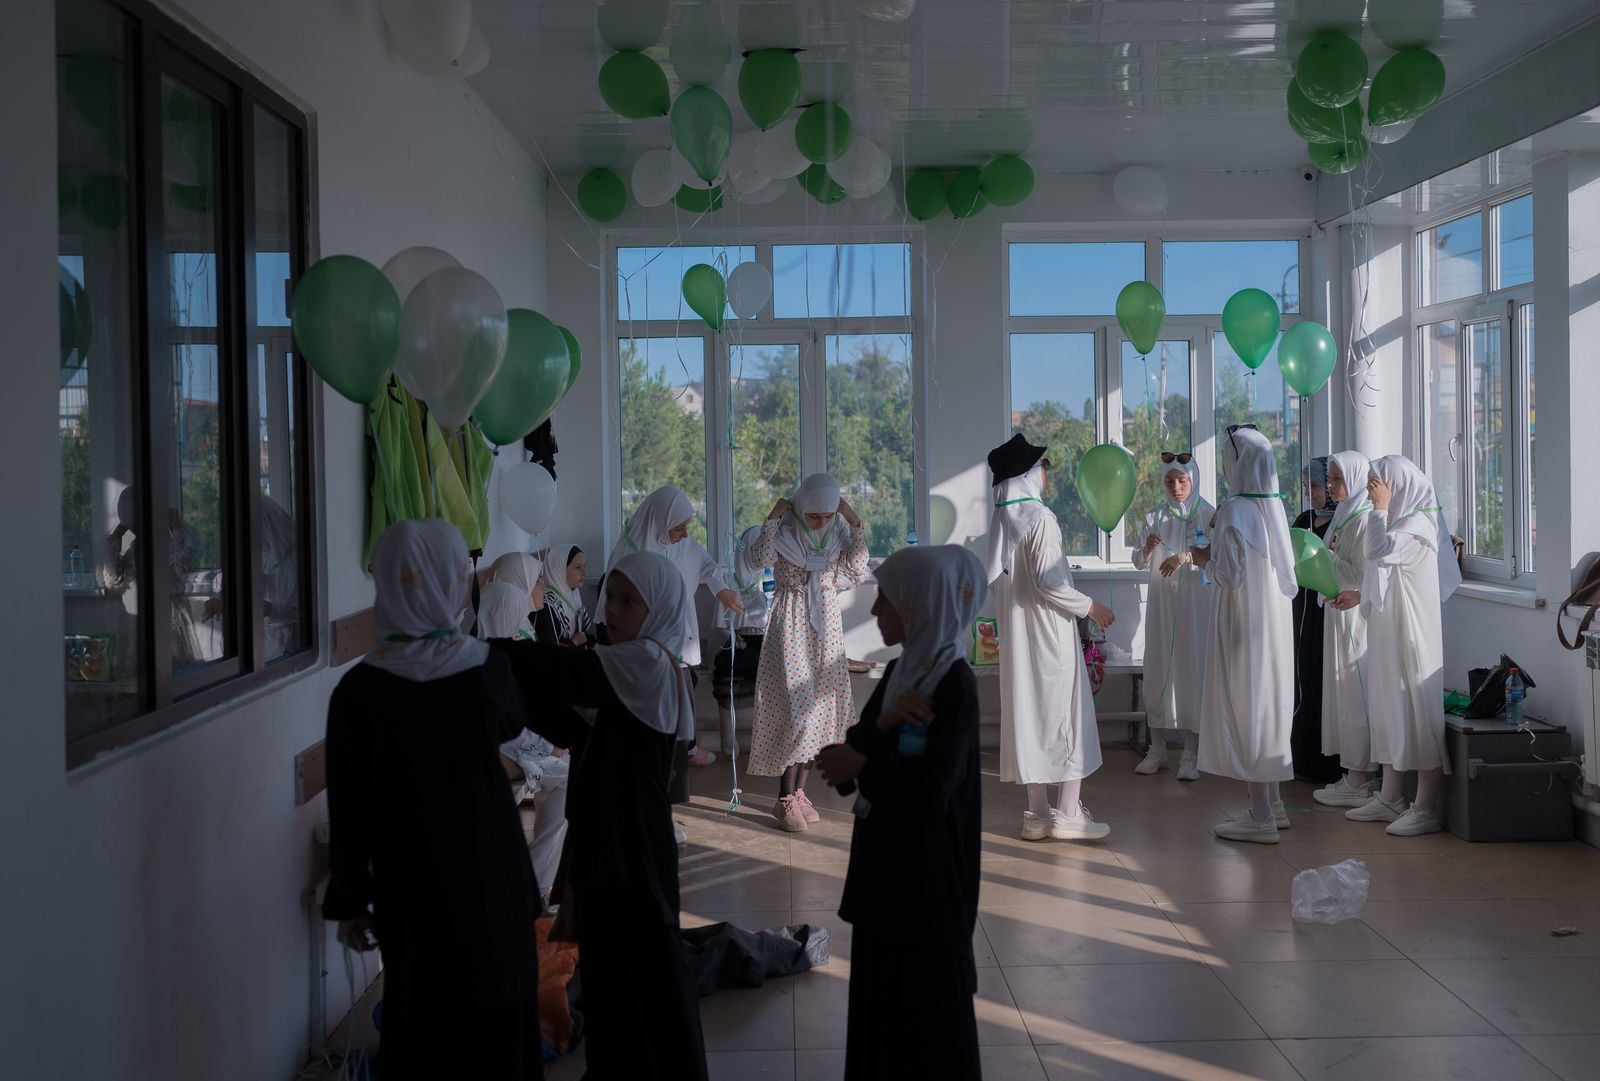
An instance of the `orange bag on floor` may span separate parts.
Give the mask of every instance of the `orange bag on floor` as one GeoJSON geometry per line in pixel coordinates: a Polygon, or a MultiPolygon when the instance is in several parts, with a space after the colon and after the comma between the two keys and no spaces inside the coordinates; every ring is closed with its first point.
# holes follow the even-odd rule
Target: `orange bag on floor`
{"type": "Polygon", "coordinates": [[[567,989],[578,964],[578,948],[576,944],[549,940],[553,921],[550,917],[536,920],[536,942],[539,983],[539,1017],[541,1034],[546,1043],[564,1053],[571,1047],[573,1036],[573,1022],[570,1011],[567,989]]]}

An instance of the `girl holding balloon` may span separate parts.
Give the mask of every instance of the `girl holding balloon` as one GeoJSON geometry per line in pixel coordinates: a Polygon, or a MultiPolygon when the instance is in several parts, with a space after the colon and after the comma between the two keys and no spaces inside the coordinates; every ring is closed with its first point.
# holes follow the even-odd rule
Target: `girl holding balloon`
{"type": "Polygon", "coordinates": [[[1337,781],[1313,792],[1313,798],[1322,805],[1358,809],[1369,801],[1368,785],[1372,768],[1367,696],[1368,650],[1368,622],[1359,605],[1369,533],[1374,520],[1367,488],[1371,473],[1371,460],[1356,451],[1343,451],[1330,456],[1327,467],[1328,495],[1337,501],[1327,541],[1340,593],[1325,603],[1323,656],[1322,753],[1337,757],[1344,773],[1337,781]]]}

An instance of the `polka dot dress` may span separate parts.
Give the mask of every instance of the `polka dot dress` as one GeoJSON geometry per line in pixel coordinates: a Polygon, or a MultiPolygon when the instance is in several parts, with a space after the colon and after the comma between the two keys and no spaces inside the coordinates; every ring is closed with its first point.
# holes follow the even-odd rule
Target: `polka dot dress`
{"type": "Polygon", "coordinates": [[[823,578],[830,585],[823,598],[825,632],[819,636],[811,626],[807,597],[809,577],[805,570],[776,556],[771,541],[779,522],[769,520],[749,554],[751,562],[771,564],[775,580],[774,600],[759,660],[749,772],[759,776],[776,776],[789,766],[812,761],[822,747],[843,741],[847,728],[856,721],[844,645],[838,588],[861,584],[869,574],[865,530],[854,530],[851,547],[823,578]]]}

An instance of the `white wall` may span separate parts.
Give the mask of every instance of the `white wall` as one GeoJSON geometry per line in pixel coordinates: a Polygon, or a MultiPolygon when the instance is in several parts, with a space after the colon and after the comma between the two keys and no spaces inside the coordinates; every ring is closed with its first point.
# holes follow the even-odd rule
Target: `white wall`
{"type": "MultiPolygon", "coordinates": [[[[312,828],[325,814],[323,800],[294,807],[293,755],[322,738],[327,695],[338,674],[324,670],[67,775],[64,764],[56,379],[50,365],[20,360],[54,355],[55,167],[53,4],[48,0],[9,0],[0,13],[0,94],[21,106],[5,110],[4,144],[14,149],[0,173],[0,233],[8,238],[0,285],[11,362],[0,404],[0,446],[15,464],[6,502],[13,520],[39,524],[0,535],[8,616],[0,627],[0,669],[8,705],[0,729],[0,833],[6,885],[0,897],[0,1045],[7,1048],[5,1073],[19,1078],[286,1079],[293,1075],[309,1035],[310,935],[300,899],[310,874],[312,828]]],[[[495,283],[509,305],[545,306],[543,178],[503,128],[457,84],[426,81],[391,58],[375,3],[352,0],[193,0],[189,22],[315,114],[319,250],[381,261],[412,243],[442,246],[495,283]]],[[[328,614],[338,616],[370,605],[371,586],[360,565],[366,495],[362,411],[327,391],[324,401],[328,614]]],[[[336,962],[329,992],[343,1001],[343,977],[336,962]]],[[[519,538],[503,522],[495,541],[507,547],[519,538]]]]}

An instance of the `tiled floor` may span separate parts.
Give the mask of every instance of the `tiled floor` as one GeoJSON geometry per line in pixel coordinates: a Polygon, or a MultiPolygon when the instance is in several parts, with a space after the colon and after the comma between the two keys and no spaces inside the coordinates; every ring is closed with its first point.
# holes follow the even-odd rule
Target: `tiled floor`
{"type": "MultiPolygon", "coordinates": [[[[1306,785],[1285,786],[1293,825],[1276,848],[1216,841],[1211,826],[1243,803],[1242,785],[1207,777],[1193,784],[1132,774],[1133,752],[1108,749],[1106,767],[1086,783],[1085,802],[1113,828],[1107,844],[1025,843],[1016,838],[1022,804],[1020,789],[997,781],[994,756],[985,756],[984,874],[975,944],[980,973],[977,1012],[987,1081],[1182,1079],[1186,1081],[1364,1081],[1370,1077],[1594,1081],[1600,1046],[1600,852],[1581,844],[1471,845],[1447,834],[1400,840],[1316,806],[1306,785]],[[1373,879],[1364,918],[1332,926],[1295,924],[1289,914],[1290,882],[1297,870],[1353,857],[1365,859],[1373,879]],[[1578,927],[1577,936],[1551,936],[1557,927],[1578,927]]],[[[834,958],[826,967],[755,990],[721,993],[702,1006],[711,1077],[720,1081],[832,1081],[842,1076],[850,932],[836,914],[852,827],[846,802],[818,784],[809,792],[825,818],[803,835],[784,835],[770,824],[773,781],[745,778],[746,808],[725,817],[730,774],[723,763],[694,773],[695,800],[677,815],[691,842],[681,861],[685,924],[730,920],[753,930],[797,921],[827,926],[834,958]]],[[[552,1081],[581,1077],[582,1051],[554,1065],[552,1081]]]]}

